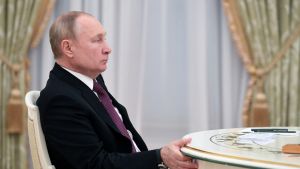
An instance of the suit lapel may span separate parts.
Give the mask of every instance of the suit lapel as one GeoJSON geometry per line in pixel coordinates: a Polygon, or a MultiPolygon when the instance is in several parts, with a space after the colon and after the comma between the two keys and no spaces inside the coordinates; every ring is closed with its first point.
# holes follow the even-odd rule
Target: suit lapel
{"type": "Polygon", "coordinates": [[[57,64],[56,63],[51,73],[56,74],[54,75],[61,79],[60,80],[64,81],[74,87],[81,91],[81,93],[83,97],[87,102],[97,113],[105,123],[109,125],[112,129],[121,134],[119,130],[114,123],[108,114],[106,110],[99,100],[98,98],[92,90],[81,81],[70,73],[61,67],[57,64]]]}

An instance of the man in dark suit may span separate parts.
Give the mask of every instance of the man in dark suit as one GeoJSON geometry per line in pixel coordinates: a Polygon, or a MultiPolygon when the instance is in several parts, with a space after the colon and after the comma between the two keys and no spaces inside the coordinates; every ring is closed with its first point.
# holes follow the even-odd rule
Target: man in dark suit
{"type": "Polygon", "coordinates": [[[105,31],[100,22],[88,13],[74,11],[61,15],[52,25],[50,31],[50,41],[56,62],[50,74],[46,87],[41,91],[40,96],[37,102],[40,112],[41,123],[50,157],[51,161],[57,169],[155,169],[165,167],[183,169],[191,169],[198,168],[196,163],[192,162],[191,158],[185,156],[180,153],[180,148],[190,142],[190,139],[183,139],[175,141],[159,149],[149,151],[143,140],[131,123],[125,108],[108,92],[101,74],[107,67],[108,57],[111,51],[105,39],[105,31]]]}

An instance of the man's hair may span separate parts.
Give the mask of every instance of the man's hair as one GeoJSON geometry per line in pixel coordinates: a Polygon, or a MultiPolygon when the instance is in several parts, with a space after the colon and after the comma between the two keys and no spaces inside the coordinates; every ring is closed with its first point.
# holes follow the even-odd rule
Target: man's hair
{"type": "Polygon", "coordinates": [[[62,52],[60,46],[61,41],[65,39],[76,39],[75,32],[76,20],[78,17],[84,15],[91,16],[93,16],[89,14],[81,11],[73,11],[66,13],[58,17],[54,23],[51,26],[49,33],[49,37],[52,50],[55,59],[59,58],[62,54],[62,52]]]}

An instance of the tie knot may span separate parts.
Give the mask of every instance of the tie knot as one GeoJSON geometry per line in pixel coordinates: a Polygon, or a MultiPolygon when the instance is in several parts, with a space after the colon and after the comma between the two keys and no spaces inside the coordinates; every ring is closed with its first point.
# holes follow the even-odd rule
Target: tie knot
{"type": "Polygon", "coordinates": [[[99,95],[103,95],[104,91],[102,90],[104,90],[100,84],[95,80],[93,80],[93,90],[99,95]]]}

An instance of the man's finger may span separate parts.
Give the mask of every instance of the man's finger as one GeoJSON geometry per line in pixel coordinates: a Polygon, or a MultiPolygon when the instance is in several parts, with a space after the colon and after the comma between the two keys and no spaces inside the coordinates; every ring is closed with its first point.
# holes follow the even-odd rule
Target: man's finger
{"type": "Polygon", "coordinates": [[[175,142],[175,146],[176,144],[177,146],[182,147],[186,145],[191,142],[192,138],[188,137],[184,138],[183,138],[175,142]]]}

